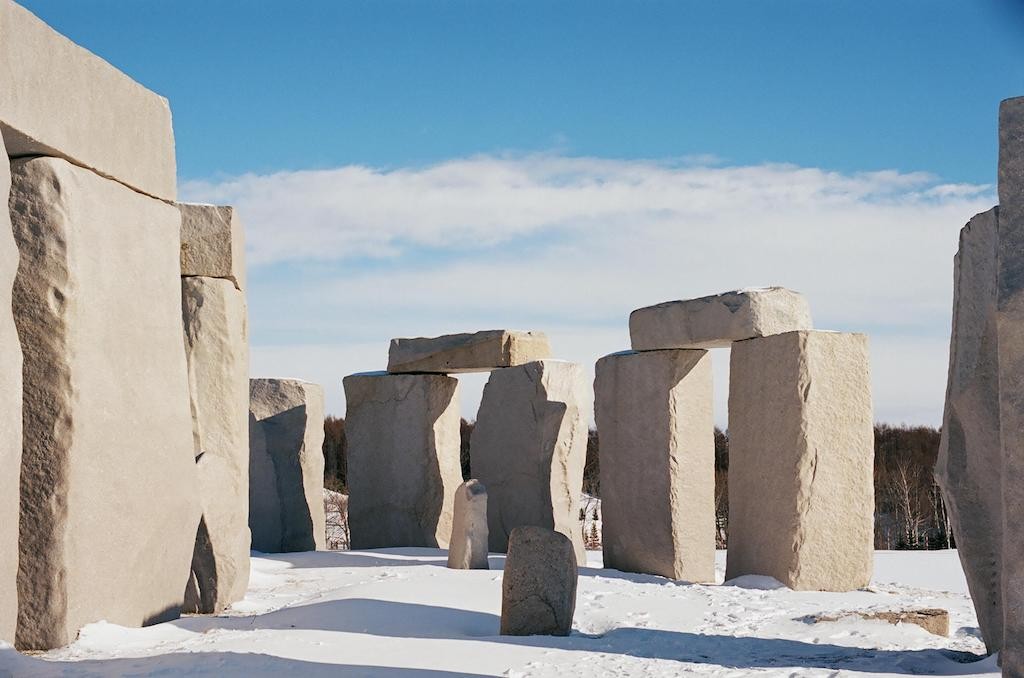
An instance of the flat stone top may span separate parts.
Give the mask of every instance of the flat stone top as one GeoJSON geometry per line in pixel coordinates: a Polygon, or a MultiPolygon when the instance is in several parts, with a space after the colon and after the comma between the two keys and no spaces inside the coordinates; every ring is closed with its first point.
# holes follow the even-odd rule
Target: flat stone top
{"type": "Polygon", "coordinates": [[[639,351],[686,348],[727,348],[732,342],[791,331],[812,328],[809,304],[799,293],[780,287],[742,289],[695,299],[671,301],[635,310],[631,313],[629,322],[632,348],[639,351]]]}
{"type": "Polygon", "coordinates": [[[323,407],[324,393],[321,385],[296,379],[254,378],[249,380],[250,396],[250,411],[258,421],[294,408],[304,406],[322,413],[323,407]]]}
{"type": "Polygon", "coordinates": [[[510,330],[487,330],[479,332],[447,335],[431,338],[397,338],[391,340],[388,367],[389,373],[437,373],[441,374],[483,372],[505,367],[510,367],[548,358],[551,354],[550,344],[545,334],[538,332],[529,332],[510,330]]]}

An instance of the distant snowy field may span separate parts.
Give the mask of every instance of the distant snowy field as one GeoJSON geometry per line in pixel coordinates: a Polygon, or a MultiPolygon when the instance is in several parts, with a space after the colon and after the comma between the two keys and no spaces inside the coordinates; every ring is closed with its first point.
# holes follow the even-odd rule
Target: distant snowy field
{"type": "MultiPolygon", "coordinates": [[[[36,657],[25,657],[0,644],[0,675],[27,676],[366,676],[428,678],[463,676],[765,676],[966,675],[997,674],[994,660],[977,661],[984,651],[956,552],[877,552],[875,581],[869,590],[843,594],[801,593],[770,587],[772,580],[748,577],[747,587],[685,585],[654,577],[601,570],[600,553],[590,553],[590,567],[581,569],[575,625],[571,637],[510,638],[498,636],[503,557],[491,557],[492,571],[453,571],[445,568],[445,552],[431,549],[394,549],[377,551],[305,553],[255,557],[249,595],[222,617],[189,617],[143,629],[129,629],[102,622],[88,626],[74,645],[36,657]],[[933,636],[915,626],[894,626],[881,621],[849,620],[812,624],[805,619],[823,612],[938,607],[951,611],[951,637],[933,636]]],[[[721,580],[725,553],[717,554],[721,580]]]]}

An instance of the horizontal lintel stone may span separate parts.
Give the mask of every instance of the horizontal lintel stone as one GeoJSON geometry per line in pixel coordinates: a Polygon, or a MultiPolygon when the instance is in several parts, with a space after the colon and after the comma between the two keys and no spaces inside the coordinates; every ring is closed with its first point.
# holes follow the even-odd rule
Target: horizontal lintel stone
{"type": "Polygon", "coordinates": [[[487,330],[474,333],[445,335],[432,338],[404,338],[392,339],[389,354],[388,373],[437,373],[446,374],[476,372],[488,372],[495,369],[516,366],[552,357],[550,345],[545,334],[538,332],[528,332],[509,330],[487,330]]]}

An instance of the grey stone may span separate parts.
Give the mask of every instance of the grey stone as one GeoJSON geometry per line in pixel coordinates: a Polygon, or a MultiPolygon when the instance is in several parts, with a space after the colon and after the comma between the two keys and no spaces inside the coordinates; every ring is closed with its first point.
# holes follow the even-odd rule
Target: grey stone
{"type": "Polygon", "coordinates": [[[488,489],[489,549],[494,552],[506,552],[510,531],[519,526],[534,525],[559,531],[572,541],[581,564],[586,563],[579,512],[588,430],[588,417],[584,409],[587,398],[588,385],[581,365],[563,361],[545,360],[493,371],[486,385],[471,439],[471,471],[488,489]]]}
{"type": "Polygon", "coordinates": [[[799,331],[734,343],[731,353],[729,405],[729,544],[726,579],[752,574],[771,576],[795,590],[845,591],[867,586],[872,574],[874,513],[872,404],[867,336],[859,334],[813,331],[799,331]]]}
{"type": "Polygon", "coordinates": [[[800,293],[779,287],[740,290],[694,299],[666,302],[633,311],[629,320],[632,349],[639,351],[686,348],[713,348],[728,347],[732,342],[787,332],[813,328],[809,305],[800,293]]]}
{"type": "Polygon", "coordinates": [[[514,366],[551,357],[551,352],[547,337],[543,333],[506,330],[490,330],[467,334],[456,334],[430,338],[406,338],[392,339],[389,352],[388,373],[434,373],[447,374],[490,371],[497,368],[514,366]]]}
{"type": "Polygon", "coordinates": [[[11,217],[22,260],[14,286],[13,308],[24,355],[24,420],[21,488],[18,647],[43,650],[70,643],[83,625],[101,620],[130,627],[174,619],[180,612],[200,516],[182,322],[178,253],[180,216],[176,208],[57,158],[33,158],[12,162],[11,217]]]}
{"type": "Polygon", "coordinates": [[[486,487],[477,480],[472,479],[463,483],[456,492],[454,504],[454,516],[452,534],[449,544],[448,567],[454,569],[489,569],[488,554],[487,497],[486,487]]]}
{"type": "Polygon", "coordinates": [[[715,576],[714,426],[711,357],[706,350],[679,350],[630,352],[608,355],[597,362],[595,386],[596,417],[600,440],[600,463],[602,511],[602,540],[605,567],[628,572],[646,573],[695,582],[714,582],[715,576]]]}
{"type": "Polygon", "coordinates": [[[244,230],[234,207],[178,203],[182,216],[181,255],[181,272],[183,276],[200,276],[232,280],[237,289],[244,291],[246,287],[245,274],[245,251],[244,230]]]}
{"type": "Polygon", "coordinates": [[[349,519],[352,548],[359,549],[405,546],[446,547],[452,534],[454,498],[462,479],[460,461],[460,417],[458,401],[458,380],[444,375],[394,375],[378,372],[346,376],[343,380],[347,406],[346,431],[348,451],[349,519]]]}
{"type": "Polygon", "coordinates": [[[578,572],[573,543],[562,534],[538,526],[522,526],[514,529],[509,538],[509,546],[502,579],[502,605],[500,631],[501,635],[549,635],[566,636],[570,634],[575,609],[578,572]]]}
{"type": "Polygon", "coordinates": [[[324,435],[324,391],[319,385],[292,379],[251,379],[249,383],[250,452],[249,523],[252,536],[252,549],[267,553],[321,550],[326,547],[326,521],[323,497],[324,460],[322,450],[324,435]]]}

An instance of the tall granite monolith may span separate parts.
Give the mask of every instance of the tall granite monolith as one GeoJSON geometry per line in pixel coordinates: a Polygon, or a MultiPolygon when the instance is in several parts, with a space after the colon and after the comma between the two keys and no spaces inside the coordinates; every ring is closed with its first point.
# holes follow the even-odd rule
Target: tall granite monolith
{"type": "Polygon", "coordinates": [[[474,478],[463,483],[458,489],[455,496],[452,535],[450,539],[447,566],[452,569],[489,569],[488,554],[487,491],[483,484],[474,478]]]}

